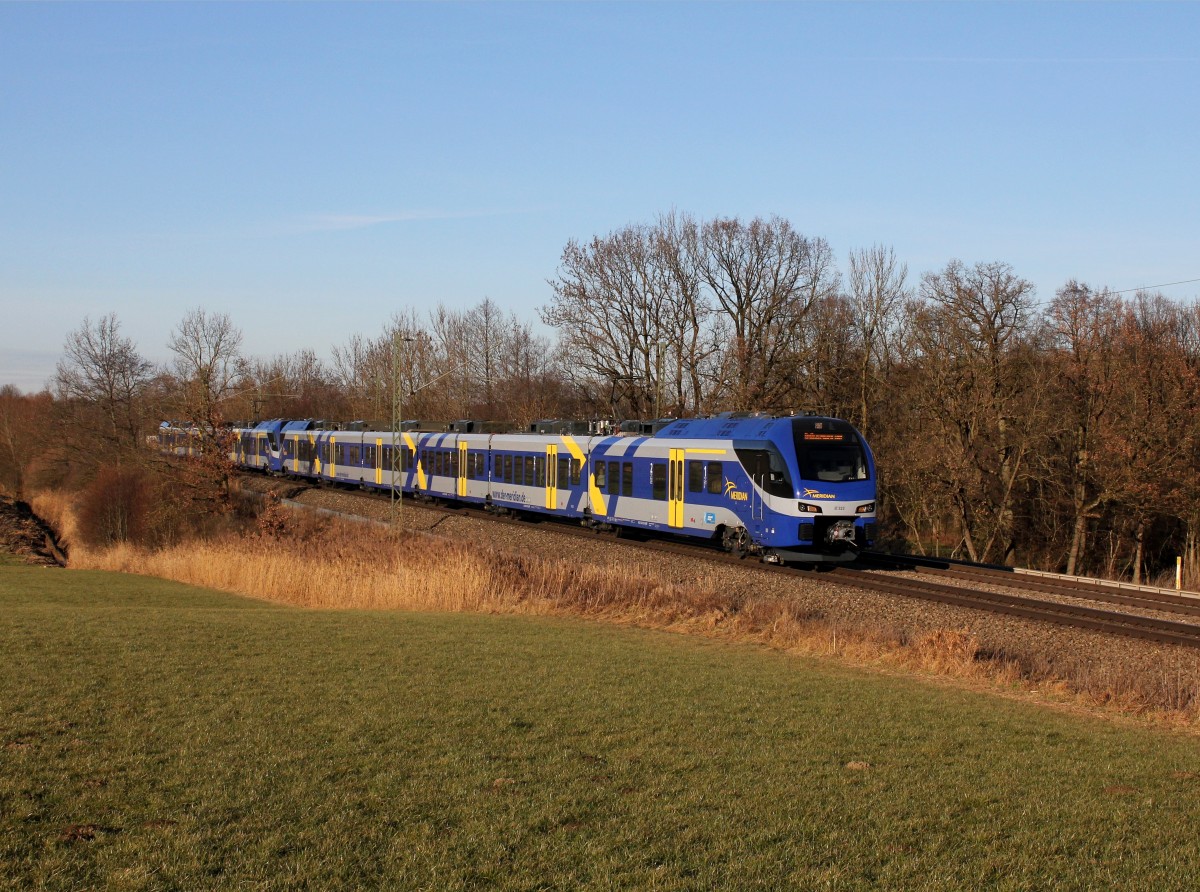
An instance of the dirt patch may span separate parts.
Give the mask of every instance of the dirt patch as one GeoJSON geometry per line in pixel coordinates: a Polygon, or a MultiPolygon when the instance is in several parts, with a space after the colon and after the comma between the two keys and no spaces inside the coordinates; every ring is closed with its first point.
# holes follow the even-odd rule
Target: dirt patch
{"type": "Polygon", "coordinates": [[[26,503],[0,493],[0,552],[15,556],[26,563],[35,565],[56,566],[64,562],[66,558],[56,544],[52,529],[34,513],[26,503]]]}

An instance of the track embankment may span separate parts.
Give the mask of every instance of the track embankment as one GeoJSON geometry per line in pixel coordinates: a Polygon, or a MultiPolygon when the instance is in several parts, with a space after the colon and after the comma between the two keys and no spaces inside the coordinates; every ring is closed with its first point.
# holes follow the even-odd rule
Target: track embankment
{"type": "Polygon", "coordinates": [[[52,529],[35,514],[28,504],[0,492],[0,552],[14,556],[25,563],[48,566],[65,566],[66,556],[56,541],[52,529]]]}
{"type": "MultiPolygon", "coordinates": [[[[1023,680],[1045,680],[1045,686],[1084,693],[1094,701],[1116,701],[1134,710],[1152,701],[1155,707],[1193,711],[1200,696],[1200,651],[1158,642],[1138,640],[1009,615],[990,614],[974,609],[859,588],[828,573],[777,574],[755,563],[721,563],[685,555],[649,551],[606,536],[581,537],[556,534],[555,523],[498,523],[493,520],[425,508],[405,500],[400,515],[400,526],[493,548],[611,568],[617,563],[631,574],[721,592],[731,613],[756,599],[787,598],[797,617],[828,625],[833,636],[882,635],[904,646],[950,632],[971,637],[977,658],[1015,663],[1023,680]]],[[[388,499],[335,488],[296,488],[280,482],[250,477],[246,486],[288,495],[302,505],[386,521],[393,516],[388,499]]]]}

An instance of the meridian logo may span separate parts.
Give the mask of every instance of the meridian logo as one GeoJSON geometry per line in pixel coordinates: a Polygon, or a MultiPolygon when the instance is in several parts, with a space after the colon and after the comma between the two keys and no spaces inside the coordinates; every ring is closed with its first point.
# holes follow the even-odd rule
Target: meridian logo
{"type": "Polygon", "coordinates": [[[725,495],[732,500],[737,501],[748,501],[748,494],[740,491],[736,488],[736,484],[732,481],[726,478],[725,483],[725,495]]]}
{"type": "Polygon", "coordinates": [[[803,497],[807,498],[828,499],[836,499],[836,494],[826,494],[810,488],[803,489],[803,497]]]}

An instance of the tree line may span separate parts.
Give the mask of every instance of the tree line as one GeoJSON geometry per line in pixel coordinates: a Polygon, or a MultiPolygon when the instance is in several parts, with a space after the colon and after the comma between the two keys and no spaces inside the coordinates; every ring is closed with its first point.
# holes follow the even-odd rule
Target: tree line
{"type": "MultiPolygon", "coordinates": [[[[487,299],[468,309],[402,310],[372,335],[354,335],[324,360],[309,350],[262,359],[242,355],[240,333],[229,316],[192,310],[169,335],[173,363],[156,369],[121,332],[116,315],[85,321],[69,336],[50,392],[30,396],[0,390],[0,474],[5,487],[84,486],[103,468],[147,464],[145,440],[162,419],[189,420],[212,432],[231,421],[275,417],[360,419],[386,427],[398,399],[405,418],[431,421],[469,418],[525,424],[540,418],[618,419],[690,416],[727,411],[814,411],[849,419],[868,437],[879,461],[881,522],[892,547],[1139,581],[1184,557],[1189,579],[1199,581],[1200,303],[1172,301],[1160,293],[1123,294],[1071,280],[1041,304],[1032,285],[1004,262],[949,263],[914,280],[889,246],[850,250],[841,269],[826,240],[799,232],[783,217],[703,220],[672,213],[564,248],[539,317],[554,338],[487,299]]],[[[220,504],[219,468],[199,469],[189,483],[198,503],[220,504]]]]}

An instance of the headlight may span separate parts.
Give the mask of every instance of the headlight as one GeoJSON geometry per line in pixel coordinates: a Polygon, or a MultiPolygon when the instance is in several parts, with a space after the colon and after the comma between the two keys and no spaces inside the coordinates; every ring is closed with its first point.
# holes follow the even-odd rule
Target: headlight
{"type": "Polygon", "coordinates": [[[855,509],[857,514],[865,514],[874,513],[876,506],[876,502],[871,502],[859,506],[855,509]]]}
{"type": "Polygon", "coordinates": [[[799,502],[798,507],[800,512],[814,514],[822,513],[822,508],[818,505],[799,502]]]}

